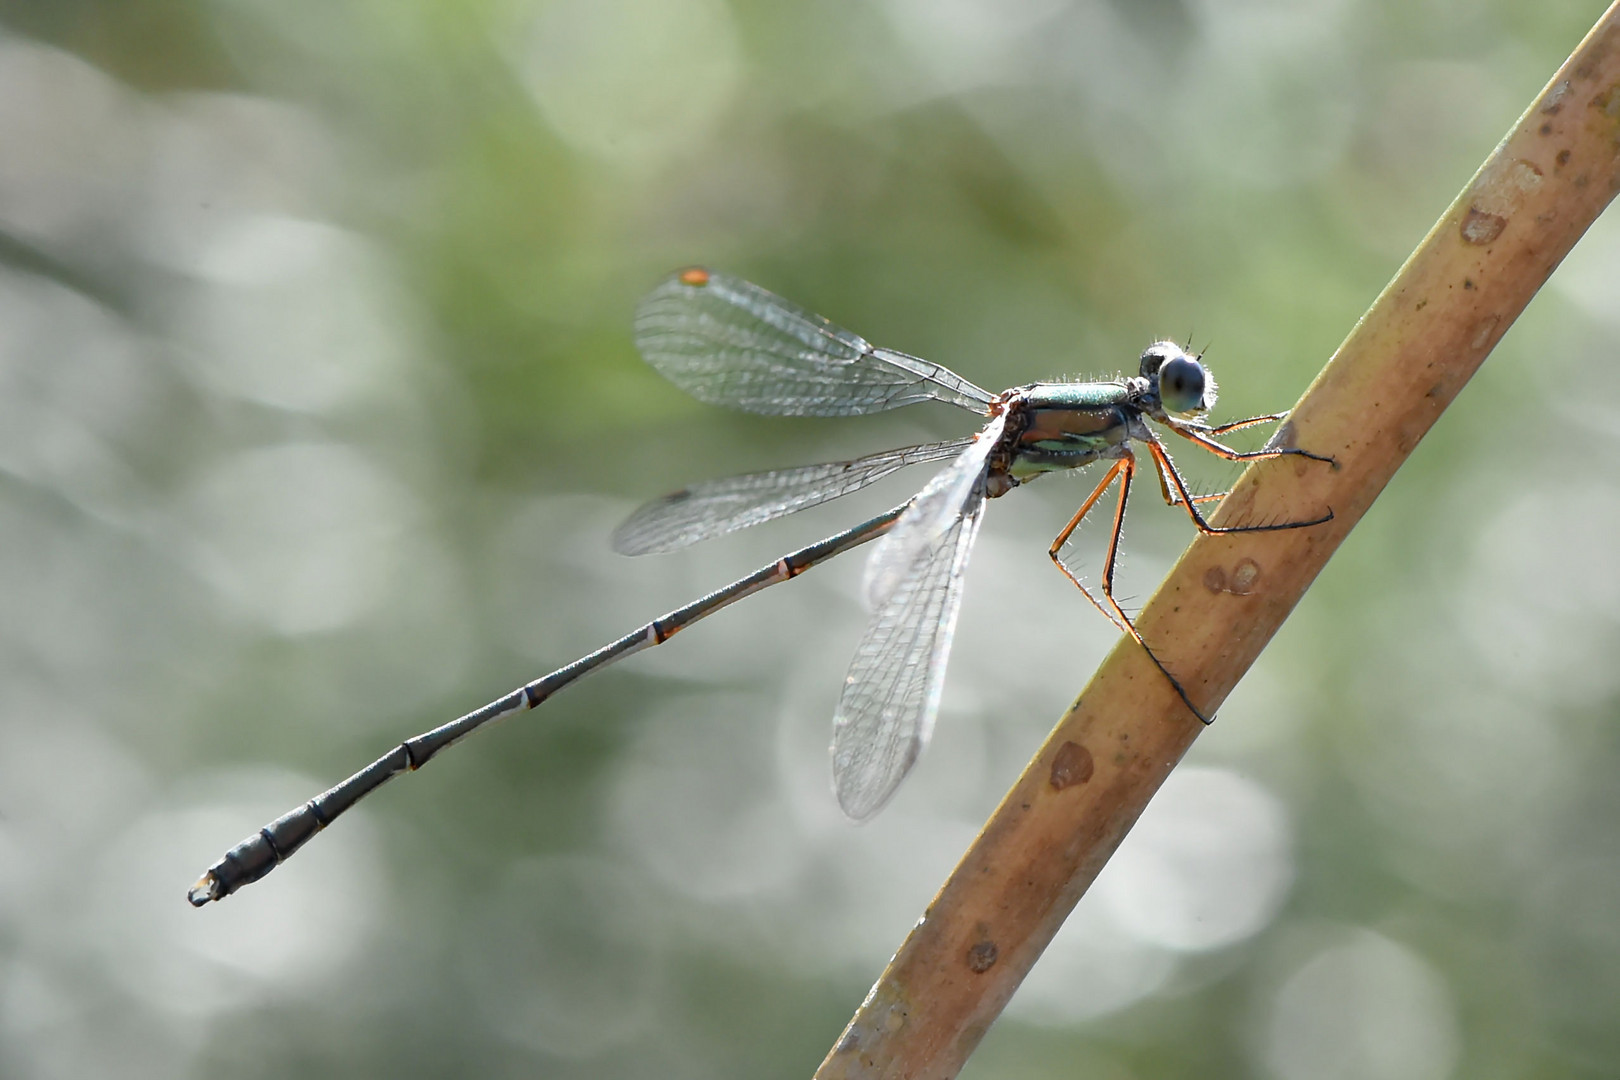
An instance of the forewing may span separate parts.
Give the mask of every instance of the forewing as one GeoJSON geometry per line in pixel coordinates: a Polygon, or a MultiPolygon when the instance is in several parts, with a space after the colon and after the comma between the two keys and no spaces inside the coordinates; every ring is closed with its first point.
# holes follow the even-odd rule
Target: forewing
{"type": "Polygon", "coordinates": [[[921,553],[932,549],[943,534],[954,525],[962,509],[984,477],[989,457],[1001,439],[1006,420],[1005,413],[992,420],[954,462],[935,476],[913,500],[909,508],[893,528],[878,540],[868,561],[863,581],[863,595],[869,610],[876,611],[885,604],[888,596],[912,569],[921,553]]]}
{"type": "Polygon", "coordinates": [[[982,482],[973,487],[953,524],[924,550],[874,614],[853,659],[835,717],[832,750],[834,789],[843,811],[857,822],[870,818],[888,801],[929,741],[937,713],[962,593],[963,574],[982,516],[985,492],[982,482]]]}
{"type": "Polygon", "coordinates": [[[857,459],[731,477],[701,483],[643,505],[615,530],[612,540],[615,550],[623,554],[637,555],[666,552],[752,525],[759,524],[852,493],[904,467],[954,456],[972,443],[969,438],[902,448],[857,459]]]}
{"type": "Polygon", "coordinates": [[[646,361],[682,389],[702,401],[769,415],[836,416],[868,414],[936,398],[983,415],[994,396],[938,364],[873,346],[864,339],[757,286],[730,275],[694,268],[673,274],[644,298],[635,315],[635,341],[646,361]]]}

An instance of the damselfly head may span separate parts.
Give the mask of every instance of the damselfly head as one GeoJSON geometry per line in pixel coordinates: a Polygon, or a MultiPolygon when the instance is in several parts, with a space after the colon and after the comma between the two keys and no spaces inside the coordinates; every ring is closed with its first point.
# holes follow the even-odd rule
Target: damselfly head
{"type": "Polygon", "coordinates": [[[1215,406],[1217,392],[1215,380],[1198,359],[1173,342],[1161,341],[1149,346],[1141,356],[1141,375],[1156,383],[1162,408],[1168,413],[1186,416],[1207,412],[1215,406]]]}

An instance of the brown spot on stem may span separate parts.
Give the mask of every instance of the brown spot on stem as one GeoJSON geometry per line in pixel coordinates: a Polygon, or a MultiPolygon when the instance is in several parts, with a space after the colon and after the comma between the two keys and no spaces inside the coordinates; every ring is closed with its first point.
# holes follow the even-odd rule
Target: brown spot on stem
{"type": "Polygon", "coordinates": [[[1094,761],[1090,752],[1084,747],[1072,741],[1066,741],[1055,754],[1050,771],[1049,782],[1054,791],[1060,791],[1071,786],[1087,782],[1094,773],[1094,761]]]}
{"type": "Polygon", "coordinates": [[[1560,167],[1567,165],[1571,157],[1571,151],[1566,148],[1558,153],[1555,158],[1556,164],[1560,167]]]}
{"type": "Polygon", "coordinates": [[[1620,87],[1611,87],[1595,95],[1589,103],[1589,107],[1596,109],[1610,117],[1614,117],[1620,113],[1620,87]]]}
{"type": "Polygon", "coordinates": [[[966,955],[966,962],[969,969],[975,973],[984,973],[994,966],[998,959],[999,953],[998,949],[994,942],[987,939],[980,941],[969,948],[966,955]]]}
{"type": "Polygon", "coordinates": [[[1252,592],[1255,583],[1261,575],[1261,570],[1257,562],[1251,558],[1245,557],[1234,567],[1227,590],[1234,595],[1247,595],[1252,592]]]}
{"type": "Polygon", "coordinates": [[[1226,576],[1224,570],[1219,566],[1212,566],[1205,573],[1203,577],[1203,585],[1212,593],[1218,594],[1226,590],[1226,576]]]}

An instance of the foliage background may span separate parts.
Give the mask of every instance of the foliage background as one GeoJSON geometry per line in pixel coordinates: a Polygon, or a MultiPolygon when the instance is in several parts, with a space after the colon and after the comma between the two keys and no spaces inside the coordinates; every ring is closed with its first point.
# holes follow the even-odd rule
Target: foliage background
{"type": "MultiPolygon", "coordinates": [[[[993,505],[977,552],[937,740],[891,808],[859,830],[841,820],[826,789],[826,724],[860,623],[857,557],[775,590],[471,743],[371,801],[260,886],[199,912],[183,890],[227,845],[385,750],[797,545],[898,500],[922,478],[673,557],[619,560],[605,537],[636,502],[698,478],[857,453],[966,430],[943,408],[850,422],[761,420],[697,405],[639,363],[627,330],[635,299],[670,268],[698,261],[744,274],[882,343],[945,362],[986,387],[1117,371],[1157,336],[1209,340],[1225,418],[1285,407],[1591,22],[1601,4],[1358,0],[839,0],[793,5],[705,0],[0,0],[0,1074],[19,1077],[342,1076],[783,1077],[808,1075],[1007,783],[1112,640],[1106,625],[1048,565],[1043,549],[1086,488],[1052,479],[993,505]]],[[[1620,321],[1620,231],[1600,221],[1359,527],[1061,934],[964,1074],[979,1077],[1554,1078],[1620,1072],[1620,806],[1617,423],[1605,405],[1620,321]]],[[[1190,536],[1185,520],[1142,497],[1130,523],[1126,591],[1144,595],[1190,536]]]]}

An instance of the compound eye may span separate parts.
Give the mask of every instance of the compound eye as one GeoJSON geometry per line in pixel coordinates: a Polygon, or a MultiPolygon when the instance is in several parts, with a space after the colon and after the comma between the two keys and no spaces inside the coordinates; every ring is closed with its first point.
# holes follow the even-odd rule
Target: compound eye
{"type": "Polygon", "coordinates": [[[1168,413],[1191,413],[1200,410],[1204,404],[1206,377],[1202,364],[1184,354],[1164,361],[1159,372],[1159,391],[1161,404],[1168,413]]]}

